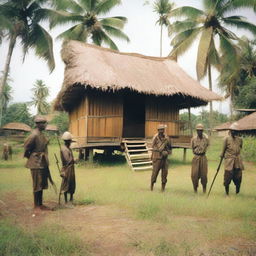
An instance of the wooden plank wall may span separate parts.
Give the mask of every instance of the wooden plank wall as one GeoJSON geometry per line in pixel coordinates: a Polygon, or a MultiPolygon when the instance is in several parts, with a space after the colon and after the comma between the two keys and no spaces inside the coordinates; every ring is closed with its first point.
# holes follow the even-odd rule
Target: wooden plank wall
{"type": "Polygon", "coordinates": [[[179,109],[176,107],[172,105],[170,100],[162,100],[159,98],[149,98],[146,102],[146,118],[145,133],[147,138],[154,136],[157,132],[157,128],[159,124],[165,124],[167,125],[167,129],[166,131],[168,136],[174,136],[179,135],[179,125],[175,121],[179,120],[179,109]]]}
{"type": "Polygon", "coordinates": [[[120,139],[122,135],[123,117],[123,106],[122,99],[120,96],[112,94],[105,94],[101,93],[103,94],[98,94],[90,95],[89,100],[88,126],[88,137],[100,137],[105,138],[103,137],[113,138],[120,137],[120,139]]]}

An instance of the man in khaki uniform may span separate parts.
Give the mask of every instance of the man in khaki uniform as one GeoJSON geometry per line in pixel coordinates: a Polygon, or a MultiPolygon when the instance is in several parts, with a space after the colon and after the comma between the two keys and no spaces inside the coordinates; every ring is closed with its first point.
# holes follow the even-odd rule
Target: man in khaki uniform
{"type": "Polygon", "coordinates": [[[233,123],[230,127],[230,131],[229,136],[224,139],[223,150],[221,156],[222,157],[224,157],[224,166],[225,170],[224,175],[224,183],[226,194],[229,195],[229,186],[232,180],[233,180],[234,183],[236,187],[236,193],[237,195],[240,191],[240,187],[242,179],[242,170],[244,170],[244,167],[241,156],[240,157],[240,152],[242,148],[242,144],[243,142],[241,138],[237,136],[237,130],[238,126],[237,123],[233,123]]]}
{"type": "Polygon", "coordinates": [[[207,137],[203,134],[203,130],[204,128],[202,124],[198,124],[196,127],[197,135],[192,138],[191,141],[191,145],[194,156],[192,162],[191,177],[193,185],[194,191],[196,193],[197,193],[198,183],[199,183],[199,179],[201,179],[201,183],[203,187],[203,192],[206,193],[207,179],[208,166],[208,162],[205,154],[206,154],[207,147],[209,146],[209,141],[207,137]]]}
{"type": "Polygon", "coordinates": [[[168,169],[168,164],[167,160],[168,156],[171,152],[171,146],[170,139],[164,134],[166,126],[162,124],[158,126],[158,133],[153,137],[152,148],[152,155],[153,169],[151,179],[151,186],[150,188],[152,192],[153,190],[154,184],[156,181],[160,170],[161,170],[162,186],[162,192],[163,190],[164,192],[167,181],[168,169]]]}
{"type": "Polygon", "coordinates": [[[7,161],[9,157],[10,150],[9,149],[9,145],[6,143],[4,143],[3,146],[3,151],[2,158],[7,161]]]}
{"type": "Polygon", "coordinates": [[[45,128],[47,123],[45,118],[41,116],[37,116],[35,119],[36,128],[32,132],[26,140],[24,144],[24,156],[28,159],[25,167],[30,169],[33,183],[34,207],[43,210],[48,210],[50,209],[43,205],[43,189],[48,189],[48,183],[49,171],[48,167],[49,163],[48,158],[48,148],[47,150],[48,141],[42,132],[45,128]]]}
{"type": "Polygon", "coordinates": [[[61,188],[61,193],[64,193],[65,203],[69,202],[68,201],[67,196],[68,192],[70,195],[70,202],[73,202],[73,195],[75,192],[76,185],[75,176],[75,170],[74,165],[75,163],[72,151],[70,148],[70,146],[72,142],[72,137],[71,133],[67,132],[65,132],[62,137],[64,141],[65,145],[61,146],[61,150],[60,155],[61,153],[62,167],[63,165],[61,172],[62,181],[61,188]]]}

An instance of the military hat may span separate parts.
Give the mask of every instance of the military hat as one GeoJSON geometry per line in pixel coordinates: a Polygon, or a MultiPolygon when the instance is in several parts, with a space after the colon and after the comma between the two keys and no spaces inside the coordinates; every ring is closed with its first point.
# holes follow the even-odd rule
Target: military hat
{"type": "Polygon", "coordinates": [[[203,124],[200,123],[196,125],[196,130],[204,130],[204,128],[203,124]]]}
{"type": "Polygon", "coordinates": [[[72,140],[73,138],[72,134],[69,132],[67,131],[63,133],[62,138],[64,140],[72,140]]]}
{"type": "Polygon", "coordinates": [[[46,123],[47,121],[45,117],[43,116],[39,116],[39,115],[35,117],[34,122],[37,123],[46,123]]]}
{"type": "Polygon", "coordinates": [[[239,123],[235,122],[234,123],[233,122],[229,128],[229,130],[238,130],[238,124],[239,123]]]}
{"type": "Polygon", "coordinates": [[[160,130],[160,129],[164,129],[168,126],[164,124],[159,124],[157,129],[160,130]]]}

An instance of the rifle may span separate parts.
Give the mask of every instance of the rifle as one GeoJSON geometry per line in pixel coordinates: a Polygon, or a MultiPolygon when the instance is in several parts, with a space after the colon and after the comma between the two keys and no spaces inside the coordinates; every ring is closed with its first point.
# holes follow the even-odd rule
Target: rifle
{"type": "Polygon", "coordinates": [[[224,153],[220,160],[216,173],[211,184],[207,197],[208,198],[210,194],[211,190],[217,176],[221,166],[224,156],[224,153]]]}
{"type": "MultiPolygon", "coordinates": [[[[61,169],[60,171],[59,161],[57,156],[54,152],[54,155],[56,160],[56,164],[59,171],[60,176],[61,174],[61,169]]],[[[60,206],[61,196],[61,189],[60,187],[59,196],[58,203],[60,206]]]]}
{"type": "Polygon", "coordinates": [[[49,180],[51,184],[52,185],[55,192],[57,195],[57,188],[53,180],[52,179],[51,174],[48,166],[47,169],[47,177],[49,180]]]}

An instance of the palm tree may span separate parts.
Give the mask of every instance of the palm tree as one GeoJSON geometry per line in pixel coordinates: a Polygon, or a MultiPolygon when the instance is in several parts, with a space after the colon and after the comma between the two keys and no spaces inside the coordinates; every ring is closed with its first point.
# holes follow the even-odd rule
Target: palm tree
{"type": "Polygon", "coordinates": [[[221,73],[219,77],[219,86],[226,92],[225,98],[230,97],[230,108],[231,118],[233,115],[233,108],[235,96],[239,94],[239,87],[243,86],[251,79],[256,76],[256,50],[255,48],[256,44],[256,40],[250,40],[246,37],[242,37],[238,43],[238,53],[239,61],[237,66],[232,70],[230,70],[228,63],[224,63],[221,73]]]}
{"type": "Polygon", "coordinates": [[[170,11],[173,9],[174,5],[173,3],[169,2],[169,0],[156,0],[153,7],[155,12],[158,14],[159,18],[156,23],[160,25],[160,57],[162,57],[162,40],[163,26],[169,27],[168,26],[170,25],[169,18],[170,11]]]}
{"type": "Polygon", "coordinates": [[[112,36],[121,39],[123,39],[129,42],[129,38],[122,30],[127,20],[125,17],[119,16],[106,18],[98,17],[107,13],[113,8],[122,2],[118,0],[55,0],[55,10],[49,10],[49,15],[51,15],[51,28],[57,25],[69,24],[72,23],[72,27],[67,30],[59,35],[58,38],[76,40],[87,42],[90,38],[93,43],[100,46],[103,42],[108,46],[113,49],[118,50],[118,48],[114,42],[111,38],[112,36]]]}
{"type": "Polygon", "coordinates": [[[5,113],[7,109],[8,104],[12,98],[11,93],[12,93],[12,89],[8,82],[8,80],[11,81],[9,80],[11,79],[7,79],[7,83],[4,88],[3,92],[0,96],[0,127],[2,124],[2,118],[5,113]]]}
{"type": "MultiPolygon", "coordinates": [[[[235,33],[230,30],[230,28],[244,29],[253,33],[256,34],[256,26],[248,21],[244,17],[237,15],[232,15],[231,13],[244,7],[255,7],[255,0],[248,0],[244,1],[238,0],[203,0],[204,10],[202,10],[188,6],[181,7],[176,9],[171,12],[171,15],[177,17],[183,17],[184,19],[173,23],[170,28],[171,32],[175,32],[175,36],[172,40],[173,49],[170,55],[178,56],[187,51],[195,40],[200,36],[197,57],[196,68],[198,80],[201,80],[208,73],[209,89],[212,90],[212,82],[211,67],[214,66],[220,71],[223,62],[227,63],[234,73],[238,64],[237,49],[235,42],[238,38],[235,33]]],[[[212,114],[212,102],[210,102],[210,111],[212,114]]]]}
{"type": "Polygon", "coordinates": [[[32,102],[31,100],[30,105],[35,106],[37,110],[37,114],[46,114],[49,112],[50,106],[46,100],[49,95],[49,89],[42,80],[36,80],[36,81],[32,89],[31,89],[33,93],[32,102]]]}
{"type": "Polygon", "coordinates": [[[46,13],[47,14],[41,6],[42,3],[47,1],[45,0],[6,0],[4,4],[0,4],[0,30],[6,32],[9,40],[9,47],[8,51],[2,79],[0,85],[0,95],[4,88],[8,74],[12,55],[17,39],[21,40],[21,45],[23,46],[24,58],[29,49],[32,48],[34,49],[37,56],[46,60],[48,65],[51,72],[55,66],[53,52],[52,39],[50,35],[40,24],[43,20],[47,19],[46,13]]]}

